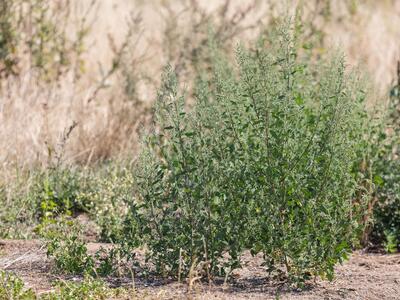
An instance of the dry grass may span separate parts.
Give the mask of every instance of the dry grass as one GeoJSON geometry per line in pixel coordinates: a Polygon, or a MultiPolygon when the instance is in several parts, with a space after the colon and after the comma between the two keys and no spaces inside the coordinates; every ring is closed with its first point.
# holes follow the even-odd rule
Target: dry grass
{"type": "Polygon", "coordinates": [[[53,84],[41,84],[33,73],[27,73],[17,79],[13,78],[3,89],[1,105],[0,121],[2,125],[0,129],[2,151],[0,151],[0,159],[3,165],[16,163],[20,165],[35,163],[47,165],[62,154],[67,162],[78,161],[86,163],[93,162],[98,159],[107,158],[114,154],[122,153],[126,151],[134,151],[137,145],[136,139],[138,122],[143,112],[143,108],[139,103],[133,107],[123,96],[118,97],[118,91],[114,92],[112,97],[106,93],[99,94],[97,102],[88,103],[89,98],[93,92],[91,88],[80,88],[78,83],[74,82],[71,76],[65,76],[60,81],[53,84]],[[63,140],[69,135],[67,143],[63,140]]]}
{"type": "MultiPolygon", "coordinates": [[[[0,164],[4,167],[15,165],[47,164],[52,160],[62,155],[65,162],[91,163],[105,158],[136,153],[138,146],[138,133],[141,123],[148,124],[151,103],[154,98],[162,67],[170,60],[177,65],[183,64],[186,71],[184,78],[190,75],[192,57],[187,55],[197,50],[204,41],[204,31],[199,30],[210,17],[217,21],[216,27],[224,31],[227,47],[233,45],[237,39],[256,36],[259,23],[266,24],[281,13],[284,5],[279,1],[246,1],[232,0],[229,6],[224,6],[225,1],[167,1],[155,0],[147,1],[99,0],[90,17],[93,21],[92,30],[87,41],[88,49],[84,56],[86,71],[78,80],[69,72],[53,83],[45,83],[39,80],[33,71],[27,69],[17,78],[11,77],[2,81],[0,97],[0,164]],[[134,42],[124,55],[123,68],[111,74],[99,86],[102,76],[99,71],[99,64],[107,73],[130,28],[127,21],[132,13],[141,15],[142,23],[135,25],[131,38],[134,42]],[[135,93],[127,95],[124,83],[127,73],[134,74],[135,93]],[[71,129],[67,142],[65,136],[71,129]],[[199,8],[193,10],[195,3],[199,8]]],[[[335,1],[326,11],[326,1],[307,1],[306,12],[311,15],[313,24],[323,32],[323,45],[318,51],[323,52],[333,44],[341,44],[351,64],[363,63],[381,90],[385,92],[395,76],[395,63],[400,57],[400,2],[395,0],[377,1],[335,1]]],[[[74,1],[76,11],[83,13],[93,0],[74,1]]],[[[289,1],[291,9],[299,1],[289,1]]]]}

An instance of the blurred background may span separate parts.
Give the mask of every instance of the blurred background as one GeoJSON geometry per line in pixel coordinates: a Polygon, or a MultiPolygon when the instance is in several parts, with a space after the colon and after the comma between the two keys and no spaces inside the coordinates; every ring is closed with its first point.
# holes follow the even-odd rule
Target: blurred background
{"type": "Polygon", "coordinates": [[[390,92],[397,79],[397,62],[400,58],[400,0],[318,0],[296,1],[262,0],[220,0],[216,1],[184,0],[2,0],[0,7],[0,163],[4,170],[17,167],[46,166],[55,163],[88,165],[113,158],[133,157],[139,148],[140,132],[151,123],[152,115],[151,105],[155,99],[163,68],[168,62],[174,67],[182,84],[188,84],[198,76],[198,70],[206,65],[208,37],[211,29],[221,48],[230,54],[238,42],[246,43],[271,30],[279,20],[291,14],[302,20],[302,40],[317,58],[324,56],[328,50],[337,47],[343,50],[349,65],[360,68],[374,83],[377,96],[373,101],[390,92]]]}

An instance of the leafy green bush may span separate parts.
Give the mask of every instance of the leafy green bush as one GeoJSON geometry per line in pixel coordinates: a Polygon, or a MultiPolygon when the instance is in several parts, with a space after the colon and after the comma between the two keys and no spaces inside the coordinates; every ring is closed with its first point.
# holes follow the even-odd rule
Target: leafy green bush
{"type": "Polygon", "coordinates": [[[60,168],[48,170],[38,182],[40,183],[39,190],[37,191],[39,198],[39,204],[40,208],[38,210],[42,218],[47,218],[54,217],[60,214],[74,214],[88,210],[87,209],[87,203],[83,202],[79,196],[85,187],[85,174],[79,170],[70,169],[59,167],[60,168]]]}
{"type": "Polygon", "coordinates": [[[95,262],[93,257],[88,254],[86,243],[82,240],[79,226],[68,220],[59,221],[56,226],[48,226],[45,233],[41,233],[47,238],[47,255],[53,258],[57,269],[62,272],[72,274],[88,274],[92,275],[95,274],[95,262]]]}
{"type": "Polygon", "coordinates": [[[145,138],[145,146],[136,167],[136,200],[132,203],[130,220],[135,232],[149,248],[149,260],[154,263],[157,272],[164,275],[185,276],[194,271],[204,276],[226,274],[240,266],[240,255],[247,247],[255,254],[262,252],[269,271],[282,268],[294,280],[304,280],[309,274],[332,277],[334,265],[344,259],[351,246],[358,219],[352,204],[356,191],[358,176],[354,171],[357,161],[357,152],[364,130],[366,115],[364,111],[365,88],[355,73],[346,73],[344,60],[339,54],[328,61],[315,64],[305,59],[297,49],[295,34],[288,25],[280,27],[277,34],[267,41],[262,40],[252,49],[237,48],[237,68],[217,52],[215,43],[211,42],[213,57],[213,70],[197,83],[195,103],[190,111],[186,110],[185,95],[179,92],[179,86],[171,67],[166,71],[156,106],[156,129],[145,138]]]}
{"type": "Polygon", "coordinates": [[[15,178],[10,185],[8,179],[0,183],[0,201],[5,208],[0,213],[0,236],[8,238],[16,238],[27,237],[33,233],[29,232],[34,228],[37,233],[40,233],[42,226],[46,226],[49,223],[55,223],[58,216],[67,215],[74,215],[88,210],[90,203],[80,196],[86,190],[91,179],[85,170],[80,168],[69,168],[59,167],[46,170],[37,169],[29,170],[18,170],[15,175],[15,178]],[[30,227],[28,231],[25,227],[30,227]]]}
{"type": "Polygon", "coordinates": [[[87,245],[83,238],[83,234],[81,226],[72,219],[60,218],[56,222],[50,223],[42,226],[41,234],[45,239],[47,250],[47,256],[53,259],[55,264],[56,270],[67,274],[88,275],[95,277],[99,276],[120,275],[123,269],[126,264],[134,261],[134,255],[131,247],[120,246],[116,245],[108,249],[102,247],[93,254],[88,253],[87,245]]]}
{"type": "Polygon", "coordinates": [[[0,300],[7,300],[11,299],[15,300],[32,299],[36,299],[34,292],[30,289],[25,289],[23,281],[18,277],[11,273],[6,272],[0,269],[0,300]]]}
{"type": "Polygon", "coordinates": [[[103,281],[87,276],[80,282],[69,282],[61,281],[56,284],[56,291],[48,294],[44,294],[40,299],[47,300],[56,300],[60,299],[65,300],[84,299],[91,300],[112,299],[123,293],[118,289],[112,289],[108,287],[103,281]]]}
{"type": "Polygon", "coordinates": [[[103,281],[93,278],[89,276],[85,276],[81,282],[73,282],[59,281],[55,283],[55,291],[47,293],[42,293],[40,296],[35,294],[31,289],[26,289],[22,280],[15,275],[4,271],[0,271],[0,300],[35,300],[39,299],[46,300],[65,300],[84,299],[88,300],[113,299],[117,297],[126,297],[130,299],[135,296],[134,291],[127,289],[116,288],[112,289],[108,287],[103,281]]]}
{"type": "Polygon", "coordinates": [[[375,196],[376,201],[373,212],[373,223],[370,229],[372,242],[376,244],[381,244],[392,245],[390,248],[392,253],[396,249],[400,250],[400,156],[400,152],[398,146],[400,143],[400,86],[400,63],[398,68],[399,74],[399,84],[392,89],[389,104],[385,118],[385,123],[380,133],[382,137],[376,163],[375,161],[374,170],[379,181],[377,185],[375,196]]]}
{"type": "Polygon", "coordinates": [[[100,229],[100,235],[99,240],[103,242],[117,242],[124,239],[123,234],[124,218],[128,210],[126,203],[133,197],[133,175],[131,170],[125,166],[129,163],[123,162],[113,162],[95,170],[86,178],[88,182],[86,189],[80,191],[78,198],[80,203],[85,203],[90,216],[95,220],[100,229]]]}
{"type": "Polygon", "coordinates": [[[133,178],[132,171],[127,166],[129,162],[113,161],[88,168],[76,166],[58,166],[45,170],[34,168],[30,170],[17,170],[12,179],[6,178],[0,178],[0,202],[4,208],[0,211],[0,236],[4,238],[28,238],[41,233],[50,224],[56,225],[60,217],[70,216],[74,217],[83,213],[87,215],[99,228],[99,240],[106,242],[115,242],[123,239],[122,232],[124,225],[124,218],[128,209],[126,204],[133,194],[133,178]]]}

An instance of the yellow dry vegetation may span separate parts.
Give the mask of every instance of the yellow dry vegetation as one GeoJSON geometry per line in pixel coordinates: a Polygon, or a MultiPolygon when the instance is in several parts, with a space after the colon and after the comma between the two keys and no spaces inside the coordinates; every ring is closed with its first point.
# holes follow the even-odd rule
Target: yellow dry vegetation
{"type": "MultiPolygon", "coordinates": [[[[184,53],[196,50],[195,42],[201,35],[193,34],[193,21],[201,15],[213,15],[217,21],[224,18],[233,22],[239,19],[241,29],[227,37],[227,45],[234,45],[236,41],[257,36],[262,23],[266,26],[288,8],[290,14],[301,1],[304,5],[304,13],[313,27],[311,34],[321,34],[320,43],[316,51],[322,53],[336,45],[342,47],[349,63],[365,68],[382,93],[387,92],[396,74],[396,63],[400,58],[400,1],[390,0],[287,1],[273,0],[244,1],[238,0],[225,1],[191,0],[186,1],[170,0],[98,0],[88,16],[91,26],[83,56],[82,74],[77,78],[72,71],[63,73],[56,81],[42,81],[31,68],[26,68],[19,75],[1,79],[0,98],[0,164],[5,168],[16,165],[47,164],[55,156],[62,155],[65,162],[92,163],[105,158],[134,154],[138,148],[140,127],[149,123],[151,103],[154,99],[162,68],[169,60],[173,64],[186,58],[184,53]],[[130,28],[135,28],[131,34],[129,52],[122,61],[123,71],[112,72],[107,76],[130,28]],[[131,72],[135,85],[135,91],[126,92],[126,72],[131,72]],[[128,26],[132,16],[137,24],[128,26]],[[193,6],[198,10],[194,15],[193,6]]],[[[74,12],[79,15],[85,13],[94,0],[73,0],[74,12]]],[[[227,22],[233,26],[237,24],[227,22]]]]}

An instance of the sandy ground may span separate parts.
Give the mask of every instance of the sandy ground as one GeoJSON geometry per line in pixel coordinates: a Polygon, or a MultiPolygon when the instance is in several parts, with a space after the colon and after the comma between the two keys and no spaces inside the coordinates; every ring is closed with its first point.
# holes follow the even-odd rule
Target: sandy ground
{"type": "MultiPolygon", "coordinates": [[[[331,282],[319,280],[307,284],[305,289],[301,291],[288,287],[284,283],[268,279],[264,270],[260,266],[260,258],[254,258],[247,254],[243,255],[244,268],[235,273],[234,280],[225,285],[217,282],[211,285],[197,283],[192,290],[188,291],[187,285],[174,282],[145,281],[139,278],[135,279],[137,294],[139,299],[363,299],[400,299],[400,254],[387,255],[358,252],[353,253],[349,261],[337,267],[336,278],[331,282]]],[[[39,241],[0,240],[0,269],[14,272],[22,278],[27,286],[39,293],[43,293],[52,290],[52,282],[57,279],[70,280],[80,280],[76,277],[59,275],[52,271],[52,262],[46,258],[45,250],[39,241]]],[[[129,278],[124,279],[108,278],[110,285],[130,286],[132,282],[129,278]]],[[[91,253],[105,244],[89,243],[88,248],[91,253]]]]}

